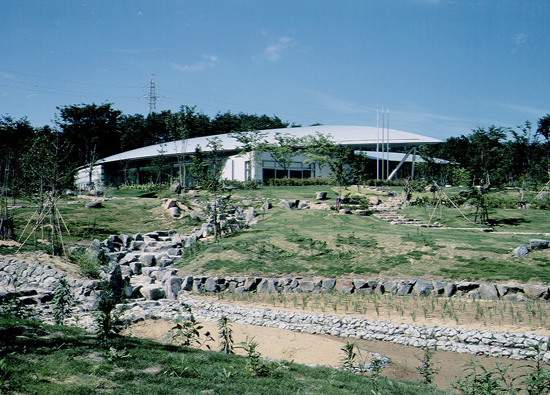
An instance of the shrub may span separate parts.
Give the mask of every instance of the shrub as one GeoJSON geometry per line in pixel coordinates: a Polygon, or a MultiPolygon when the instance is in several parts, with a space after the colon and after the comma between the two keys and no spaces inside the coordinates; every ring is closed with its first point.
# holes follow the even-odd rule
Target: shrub
{"type": "Polygon", "coordinates": [[[73,299],[70,287],[66,279],[61,278],[54,289],[54,294],[53,298],[54,306],[53,310],[54,318],[55,322],[60,325],[64,324],[65,318],[70,316],[71,311],[71,307],[73,299]]]}
{"type": "Polygon", "coordinates": [[[87,253],[85,249],[79,248],[72,251],[69,255],[69,261],[77,265],[84,276],[94,279],[100,279],[100,271],[102,264],[97,258],[94,258],[87,253]]]}

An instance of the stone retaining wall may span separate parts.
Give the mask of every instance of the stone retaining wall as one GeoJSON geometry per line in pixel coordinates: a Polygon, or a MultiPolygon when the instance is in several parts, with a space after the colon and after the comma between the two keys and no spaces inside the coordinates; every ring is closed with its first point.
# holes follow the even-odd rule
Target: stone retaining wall
{"type": "MultiPolygon", "coordinates": [[[[197,319],[215,321],[225,314],[232,322],[278,328],[316,334],[325,334],[358,339],[389,341],[399,344],[421,347],[427,344],[441,350],[522,359],[532,355],[531,345],[546,342],[544,359],[550,362],[549,337],[517,333],[503,333],[456,328],[426,327],[409,324],[396,324],[349,317],[342,317],[326,314],[313,314],[241,307],[217,302],[209,302],[192,298],[188,291],[206,291],[210,286],[233,292],[268,292],[271,287],[281,287],[282,292],[321,292],[333,290],[344,292],[357,292],[362,289],[362,280],[335,280],[236,278],[191,277],[179,278],[173,271],[166,268],[150,268],[145,269],[140,283],[127,278],[123,285],[125,295],[129,298],[123,318],[132,323],[148,318],[174,319],[176,315],[186,315],[184,304],[191,306],[197,319]],[[337,283],[346,288],[339,290],[337,283]],[[148,301],[142,294],[149,296],[148,301]],[[140,292],[145,288],[148,292],[140,292]]],[[[67,275],[38,262],[27,263],[23,261],[0,258],[0,289],[0,300],[8,293],[17,291],[19,299],[34,311],[34,316],[47,322],[51,321],[53,289],[59,280],[67,275]]],[[[72,324],[92,331],[94,323],[92,313],[98,294],[99,281],[67,279],[75,297],[72,324]]],[[[424,284],[421,280],[393,281],[372,280],[368,288],[375,292],[388,289],[399,294],[406,294],[401,287],[414,290],[417,284],[424,284]]],[[[462,292],[460,288],[479,289],[483,284],[466,286],[456,285],[457,292],[462,292]]],[[[533,296],[540,297],[543,288],[548,295],[548,287],[541,287],[533,296]]],[[[112,270],[111,276],[122,273],[119,265],[112,270]]],[[[513,286],[518,290],[530,292],[528,286],[513,286]]],[[[498,292],[502,285],[492,285],[498,292]]]]}

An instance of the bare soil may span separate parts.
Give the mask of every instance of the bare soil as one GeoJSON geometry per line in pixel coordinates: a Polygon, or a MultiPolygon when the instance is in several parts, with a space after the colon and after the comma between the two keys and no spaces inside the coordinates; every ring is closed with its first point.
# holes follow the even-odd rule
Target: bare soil
{"type": "MultiPolygon", "coordinates": [[[[341,349],[348,341],[356,343],[364,358],[370,353],[379,353],[389,358],[392,362],[383,369],[382,374],[387,377],[400,380],[417,381],[422,379],[416,368],[420,366],[420,359],[424,351],[415,347],[403,346],[388,342],[348,339],[324,335],[315,335],[290,331],[276,328],[271,328],[231,323],[235,343],[244,342],[252,338],[259,343],[258,351],[262,354],[262,358],[272,358],[278,360],[294,361],[296,363],[326,366],[341,366],[341,360],[344,355],[341,349]]],[[[471,358],[482,364],[488,369],[494,369],[496,361],[504,366],[513,365],[518,375],[527,362],[523,361],[516,361],[505,358],[498,358],[461,354],[445,351],[436,351],[433,360],[436,365],[440,370],[435,379],[435,385],[442,390],[450,388],[453,380],[464,375],[463,366],[469,362],[471,358]]],[[[166,341],[166,335],[175,323],[159,320],[147,320],[133,325],[123,333],[127,335],[156,340],[161,342],[166,341]]],[[[214,350],[219,349],[217,322],[200,322],[205,327],[200,331],[203,338],[205,332],[209,331],[215,341],[206,343],[214,350]]],[[[231,303],[253,307],[266,308],[266,303],[240,302],[231,303]]],[[[243,355],[242,350],[237,349],[235,353],[243,355]]],[[[304,311],[298,308],[294,311],[304,311]]],[[[422,321],[416,324],[423,325],[422,321]]]]}

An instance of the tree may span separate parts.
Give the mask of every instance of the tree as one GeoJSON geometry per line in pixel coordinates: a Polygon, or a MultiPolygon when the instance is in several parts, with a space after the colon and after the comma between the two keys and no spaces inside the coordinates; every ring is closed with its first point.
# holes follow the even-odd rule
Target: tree
{"type": "Polygon", "coordinates": [[[352,165],[354,158],[353,150],[348,146],[342,146],[334,142],[331,135],[325,135],[319,132],[314,135],[307,136],[303,141],[304,149],[304,154],[309,157],[308,162],[315,162],[319,164],[320,168],[328,167],[330,171],[330,176],[337,184],[339,188],[339,196],[337,209],[341,200],[343,187],[352,183],[354,179],[354,171],[352,165]]]}
{"type": "Polygon", "coordinates": [[[7,115],[0,118],[0,240],[15,239],[14,221],[12,213],[8,209],[8,201],[10,193],[13,200],[26,189],[26,184],[24,174],[24,163],[23,159],[31,144],[34,133],[34,129],[25,118],[17,121],[7,115]]]}
{"type": "Polygon", "coordinates": [[[119,124],[121,117],[121,111],[112,109],[112,103],[107,103],[100,105],[93,104],[89,105],[85,104],[57,107],[60,112],[59,118],[55,119],[62,132],[64,139],[74,146],[76,149],[72,154],[71,161],[76,162],[78,166],[88,166],[90,188],[92,185],[92,175],[93,169],[98,160],[100,159],[120,152],[120,143],[119,124]]]}
{"type": "Polygon", "coordinates": [[[203,152],[200,146],[196,146],[195,153],[191,160],[191,168],[195,181],[202,187],[209,191],[213,196],[213,200],[209,210],[211,215],[214,226],[214,234],[216,240],[221,236],[221,226],[219,214],[223,213],[229,198],[220,198],[220,193],[223,187],[221,176],[225,159],[221,154],[222,148],[222,141],[218,136],[207,140],[207,151],[203,152]]]}
{"type": "Polygon", "coordinates": [[[241,156],[251,155],[251,160],[255,165],[259,164],[262,155],[267,146],[263,144],[268,133],[260,130],[252,130],[250,131],[245,131],[237,132],[229,134],[229,136],[237,140],[240,145],[239,148],[241,156]]]}
{"type": "Polygon", "coordinates": [[[187,173],[187,169],[185,157],[187,146],[187,141],[189,137],[189,131],[185,123],[185,111],[183,105],[179,112],[175,114],[170,118],[165,121],[170,131],[170,138],[175,146],[176,157],[178,164],[178,170],[179,182],[183,189],[184,187],[185,189],[187,173]],[[178,143],[180,144],[181,152],[178,152],[178,143]]]}
{"type": "Polygon", "coordinates": [[[37,131],[33,144],[24,158],[25,170],[29,184],[29,189],[39,193],[41,204],[47,210],[42,210],[43,215],[39,222],[43,222],[49,216],[51,233],[50,237],[51,243],[51,251],[54,256],[58,253],[58,240],[61,235],[60,215],[56,204],[61,196],[61,191],[73,188],[76,170],[76,166],[71,160],[72,147],[68,141],[62,138],[62,133],[47,126],[37,131]]]}
{"type": "Polygon", "coordinates": [[[283,168],[285,174],[283,178],[288,178],[288,170],[293,161],[294,157],[300,152],[301,146],[303,143],[301,139],[288,133],[277,132],[274,137],[274,142],[269,142],[265,140],[258,145],[259,150],[262,152],[268,152],[276,163],[283,168]]]}
{"type": "Polygon", "coordinates": [[[537,133],[538,134],[544,137],[548,144],[550,144],[550,114],[546,114],[548,115],[542,117],[538,120],[538,124],[537,133]]]}

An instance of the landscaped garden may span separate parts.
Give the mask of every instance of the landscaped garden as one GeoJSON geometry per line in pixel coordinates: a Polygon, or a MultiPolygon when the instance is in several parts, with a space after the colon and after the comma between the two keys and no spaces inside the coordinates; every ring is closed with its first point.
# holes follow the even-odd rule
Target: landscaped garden
{"type": "MultiPolygon", "coordinates": [[[[258,221],[250,227],[218,238],[206,238],[186,249],[174,266],[180,275],[185,275],[391,279],[445,279],[484,282],[547,284],[550,280],[548,250],[533,250],[523,258],[516,257],[511,251],[534,238],[548,238],[546,227],[550,214],[533,203],[530,209],[506,208],[516,205],[518,191],[498,191],[493,196],[496,202],[489,209],[489,224],[474,223],[476,207],[460,200],[459,188],[445,188],[444,207],[439,206],[438,196],[430,192],[413,192],[410,205],[403,206],[399,212],[424,224],[438,222],[441,226],[394,225],[370,215],[344,215],[329,209],[320,209],[315,201],[316,191],[327,190],[329,199],[318,203],[333,207],[340,191],[326,186],[262,187],[250,190],[236,189],[231,192],[231,206],[255,207],[258,221]],[[296,199],[310,202],[311,209],[285,210],[278,207],[279,199],[296,199]],[[259,209],[269,201],[274,207],[264,211],[259,209]],[[460,203],[460,212],[450,201],[460,203]]],[[[48,327],[31,322],[6,319],[4,323],[2,371],[5,385],[31,393],[200,393],[286,393],[290,392],[314,393],[439,393],[434,388],[391,381],[369,372],[366,377],[349,373],[282,362],[266,362],[261,374],[252,369],[250,356],[239,357],[118,337],[105,345],[84,333],[60,327],[48,327]]],[[[374,320],[407,322],[425,325],[435,322],[496,330],[516,326],[533,333],[549,333],[549,301],[517,302],[503,299],[490,301],[434,297],[401,297],[393,295],[327,294],[283,294],[220,294],[208,296],[229,303],[261,305],[274,309],[287,309],[324,314],[367,316],[374,320]]],[[[89,198],[74,197],[57,201],[64,247],[90,243],[95,238],[102,240],[110,235],[145,233],[157,230],[173,230],[185,235],[200,226],[202,222],[188,213],[201,211],[195,199],[204,202],[213,198],[204,191],[196,198],[177,196],[184,214],[174,219],[161,206],[161,198],[176,198],[167,190],[127,189],[108,191],[101,208],[84,208],[89,198]]],[[[36,251],[47,250],[47,228],[35,225],[40,209],[26,201],[15,201],[14,223],[21,241],[27,240],[25,245],[13,243],[0,245],[0,254],[32,257],[36,251]]],[[[367,207],[371,196],[387,201],[388,195],[374,189],[351,187],[343,193],[351,196],[350,208],[367,207]]],[[[393,187],[393,192],[401,192],[403,188],[393,187]]],[[[344,347],[338,359],[345,358],[344,347]]],[[[534,202],[535,193],[528,197],[534,202]]]]}

